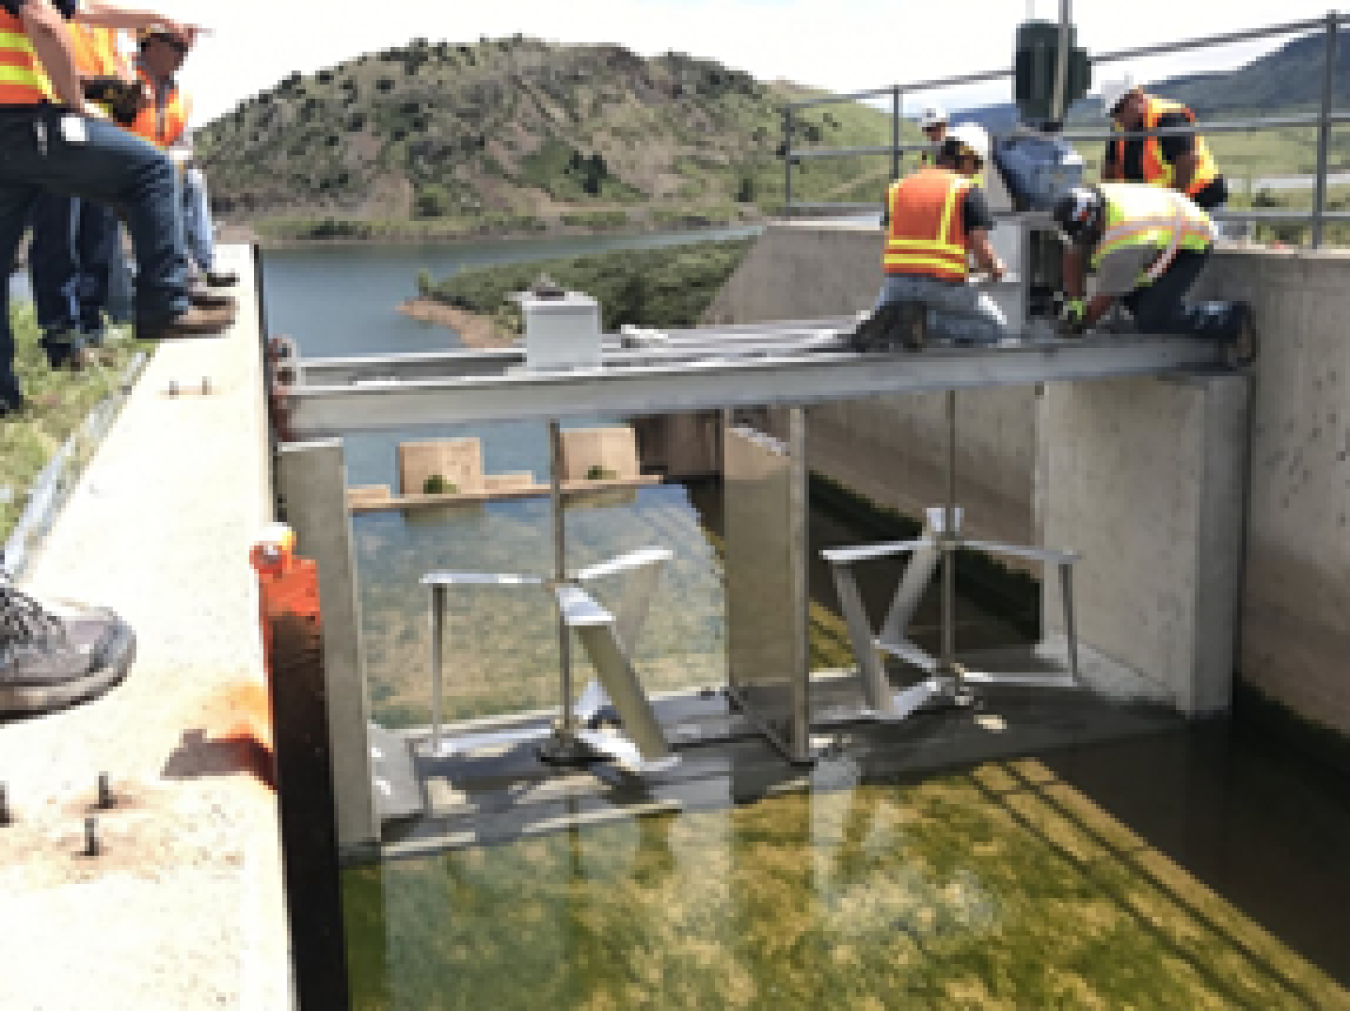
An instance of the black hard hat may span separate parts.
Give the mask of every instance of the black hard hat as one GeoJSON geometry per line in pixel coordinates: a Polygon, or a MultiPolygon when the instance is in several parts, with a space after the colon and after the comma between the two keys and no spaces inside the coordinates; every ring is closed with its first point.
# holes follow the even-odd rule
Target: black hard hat
{"type": "Polygon", "coordinates": [[[1093,188],[1077,186],[1071,188],[1057,199],[1052,212],[1053,219],[1062,238],[1069,244],[1091,245],[1100,234],[1104,210],[1104,201],[1100,192],[1093,188]]]}

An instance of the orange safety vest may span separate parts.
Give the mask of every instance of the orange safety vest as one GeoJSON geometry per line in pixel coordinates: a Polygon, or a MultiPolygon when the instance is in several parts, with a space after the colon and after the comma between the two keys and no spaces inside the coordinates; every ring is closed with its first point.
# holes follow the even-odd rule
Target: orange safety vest
{"type": "MultiPolygon", "coordinates": [[[[186,129],[190,110],[190,102],[175,84],[170,84],[167,98],[162,109],[152,105],[142,109],[136,119],[125,128],[162,148],[166,148],[177,142],[186,129]]],[[[155,85],[144,69],[138,67],[136,71],[151,94],[155,94],[155,85]]]]}
{"type": "Polygon", "coordinates": [[[114,31],[101,27],[74,22],[69,24],[74,62],[77,71],[83,76],[110,76],[127,77],[130,71],[116,48],[114,31]]]}
{"type": "Polygon", "coordinates": [[[889,220],[883,257],[884,273],[923,276],[952,281],[964,281],[967,276],[967,247],[964,223],[964,196],[974,182],[951,170],[929,166],[892,184],[888,192],[889,220]]]}
{"type": "MultiPolygon", "coordinates": [[[[1175,176],[1174,166],[1164,160],[1161,145],[1161,137],[1145,137],[1142,155],[1142,182],[1172,189],[1175,176]]],[[[1196,133],[1194,137],[1194,152],[1197,161],[1195,173],[1186,191],[1187,196],[1194,196],[1211,183],[1218,175],[1217,165],[1203,137],[1196,133]]],[[[1185,105],[1146,94],[1146,103],[1142,126],[1143,131],[1156,129],[1161,116],[1168,114],[1181,114],[1193,125],[1196,121],[1194,113],[1185,105]]],[[[1115,162],[1123,168],[1125,161],[1125,139],[1115,141],[1115,162]]]]}
{"type": "Polygon", "coordinates": [[[0,7],[0,105],[16,106],[41,104],[49,101],[47,80],[28,36],[27,30],[20,19],[0,7]]]}

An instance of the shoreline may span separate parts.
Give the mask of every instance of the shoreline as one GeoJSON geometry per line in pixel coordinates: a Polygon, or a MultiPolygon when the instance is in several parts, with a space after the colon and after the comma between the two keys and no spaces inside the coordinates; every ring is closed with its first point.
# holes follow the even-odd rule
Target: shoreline
{"type": "Polygon", "coordinates": [[[762,228],[775,219],[766,215],[755,219],[718,223],[680,224],[674,223],[652,227],[633,227],[609,229],[578,226],[566,226],[541,230],[517,230],[454,232],[433,235],[397,232],[375,236],[338,236],[323,238],[269,236],[258,230],[255,225],[244,223],[221,225],[218,240],[257,245],[261,250],[297,248],[374,245],[432,245],[469,244],[487,241],[523,241],[549,239],[611,237],[618,238],[675,233],[762,228]]]}
{"type": "Polygon", "coordinates": [[[418,296],[404,301],[395,306],[396,311],[418,321],[442,326],[455,330],[464,346],[473,349],[487,349],[509,347],[515,345],[515,335],[504,332],[490,317],[452,306],[424,296],[418,296]]]}

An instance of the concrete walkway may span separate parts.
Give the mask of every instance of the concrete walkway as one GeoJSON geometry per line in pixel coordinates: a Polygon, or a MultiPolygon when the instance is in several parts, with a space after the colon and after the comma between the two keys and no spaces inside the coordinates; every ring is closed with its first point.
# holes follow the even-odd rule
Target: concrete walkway
{"type": "Polygon", "coordinates": [[[43,594],[111,606],[132,624],[138,637],[138,657],[125,682],[104,697],[61,713],[0,725],[0,778],[7,790],[15,822],[0,829],[0,1008],[89,1009],[286,1008],[289,1004],[289,964],[275,796],[259,776],[259,749],[229,736],[267,711],[254,580],[246,554],[269,510],[259,338],[251,250],[237,246],[221,249],[222,266],[241,273],[239,320],[225,339],[168,342],[157,350],[29,572],[28,588],[43,594]],[[97,814],[105,853],[96,859],[82,856],[84,820],[94,802],[98,773],[107,771],[119,805],[97,814]],[[166,396],[169,383],[198,384],[204,376],[212,382],[210,395],[166,396]]]}

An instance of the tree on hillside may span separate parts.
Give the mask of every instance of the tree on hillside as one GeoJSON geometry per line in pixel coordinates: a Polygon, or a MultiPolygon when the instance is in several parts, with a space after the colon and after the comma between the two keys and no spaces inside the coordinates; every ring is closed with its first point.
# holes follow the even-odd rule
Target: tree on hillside
{"type": "Polygon", "coordinates": [[[418,217],[426,218],[443,217],[451,210],[451,200],[449,194],[443,186],[436,184],[428,184],[419,190],[416,197],[415,212],[418,217]]]}

